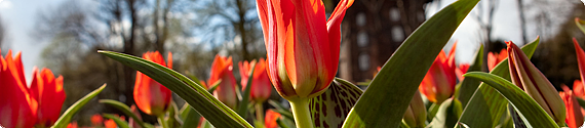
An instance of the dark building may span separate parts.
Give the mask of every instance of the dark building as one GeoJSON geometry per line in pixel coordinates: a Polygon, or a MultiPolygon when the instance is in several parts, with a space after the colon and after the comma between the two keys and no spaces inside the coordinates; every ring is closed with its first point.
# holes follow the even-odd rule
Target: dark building
{"type": "MultiPolygon", "coordinates": [[[[406,38],[426,19],[424,5],[431,1],[425,0],[356,0],[346,13],[345,19],[342,24],[342,37],[339,72],[339,77],[354,82],[362,82],[373,78],[374,73],[377,72],[377,66],[381,67],[406,38]]],[[[340,0],[332,0],[336,3],[340,0]]]]}

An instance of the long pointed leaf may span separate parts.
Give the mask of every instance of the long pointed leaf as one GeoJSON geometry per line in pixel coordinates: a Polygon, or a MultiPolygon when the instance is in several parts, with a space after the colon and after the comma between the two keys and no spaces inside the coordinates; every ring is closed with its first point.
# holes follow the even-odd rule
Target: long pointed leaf
{"type": "Polygon", "coordinates": [[[253,127],[235,112],[214,97],[205,89],[188,78],[168,68],[153,62],[145,60],[141,58],[121,53],[109,51],[97,51],[100,53],[122,63],[123,64],[139,71],[165,86],[171,90],[182,98],[211,123],[215,126],[220,127],[238,128],[245,127],[253,127]]]}
{"type": "Polygon", "coordinates": [[[242,96],[242,100],[240,102],[238,108],[237,106],[237,111],[239,115],[245,118],[246,118],[247,113],[250,99],[250,94],[253,78],[254,78],[253,75],[255,71],[256,64],[254,64],[251,69],[251,71],[248,75],[250,76],[246,84],[247,84],[245,88],[242,96]]]}
{"type": "Polygon", "coordinates": [[[443,9],[425,22],[411,34],[389,59],[381,70],[373,80],[350,113],[345,122],[343,127],[349,128],[364,127],[399,127],[404,113],[420,83],[436,57],[448,41],[461,22],[478,2],[480,0],[459,0],[443,9]]]}
{"type": "MultiPolygon", "coordinates": [[[[462,105],[462,106],[466,106],[466,105],[471,98],[473,94],[480,84],[480,81],[473,79],[465,79],[461,82],[460,89],[456,92],[459,94],[457,98],[458,98],[462,105]]],[[[484,48],[482,44],[476,54],[473,64],[471,64],[468,70],[468,72],[477,71],[481,71],[482,69],[483,53],[484,48]]]]}
{"type": "Polygon", "coordinates": [[[521,89],[515,85],[508,81],[500,77],[495,75],[482,72],[473,72],[463,75],[467,78],[477,79],[483,82],[497,90],[501,94],[513,105],[523,119],[531,125],[529,126],[535,127],[558,128],[557,124],[555,122],[537,102],[521,89]]]}
{"type": "MultiPolygon", "coordinates": [[[[468,126],[473,127],[494,127],[500,124],[501,117],[506,113],[507,107],[507,100],[493,88],[489,86],[484,83],[482,83],[477,90],[476,89],[471,98],[467,103],[462,114],[459,122],[468,126]],[[476,116],[481,115],[483,116],[476,116]]],[[[508,61],[509,60],[505,59],[499,63],[490,73],[501,77],[507,80],[510,80],[510,75],[508,65],[508,61]]],[[[529,57],[531,57],[538,46],[539,38],[537,37],[533,42],[526,45],[522,47],[523,52],[529,57]]]]}
{"type": "Polygon", "coordinates": [[[65,128],[69,124],[71,119],[75,113],[76,113],[87,103],[101,92],[106,86],[106,84],[103,85],[97,89],[91,92],[76,102],[65,111],[59,118],[52,127],[53,128],[65,128]]]}

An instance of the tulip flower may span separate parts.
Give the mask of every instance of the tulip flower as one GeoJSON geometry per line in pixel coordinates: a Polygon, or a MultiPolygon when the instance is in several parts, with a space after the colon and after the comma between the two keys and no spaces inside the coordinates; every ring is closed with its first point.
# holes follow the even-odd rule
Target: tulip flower
{"type": "Polygon", "coordinates": [[[505,48],[503,49],[498,53],[489,52],[488,55],[488,60],[487,65],[488,63],[488,69],[491,71],[494,67],[495,69],[495,66],[508,57],[507,51],[505,48]]]}
{"type": "Polygon", "coordinates": [[[101,125],[103,122],[103,117],[99,114],[96,114],[92,115],[90,119],[92,124],[92,126],[101,126],[101,125]]]}
{"type": "MultiPolygon", "coordinates": [[[[573,38],[573,42],[574,44],[577,57],[578,64],[580,76],[581,76],[581,80],[585,80],[585,53],[575,38],[573,38]]],[[[573,86],[574,90],[581,98],[585,98],[584,94],[582,93],[585,91],[581,82],[582,81],[579,81],[580,89],[577,90],[577,87],[575,87],[576,85],[573,86]]],[[[575,84],[577,84],[577,81],[575,81],[575,84]]]]}
{"type": "Polygon", "coordinates": [[[583,118],[583,113],[581,112],[581,108],[573,92],[567,86],[563,85],[562,87],[564,92],[559,92],[560,97],[562,98],[565,104],[566,113],[566,117],[565,121],[570,128],[578,128],[583,125],[584,117],[583,118]]]}
{"type": "Polygon", "coordinates": [[[72,122],[68,124],[66,128],[78,128],[78,126],[77,122],[72,122]]]}
{"type": "MultiPolygon", "coordinates": [[[[132,114],[136,115],[136,117],[140,120],[142,120],[142,116],[141,118],[139,111],[137,110],[135,105],[132,105],[130,108],[130,109],[132,113],[132,114]]],[[[129,118],[129,119],[128,123],[130,127],[135,128],[142,128],[133,118],[129,118]]]]}
{"type": "Polygon", "coordinates": [[[325,8],[322,0],[257,0],[257,7],[264,34],[265,44],[267,51],[268,73],[272,83],[280,95],[291,103],[297,127],[312,127],[312,122],[308,106],[308,100],[323,93],[329,86],[336,74],[338,66],[341,35],[340,30],[340,25],[347,9],[353,4],[354,0],[341,0],[327,21],[326,19],[325,8]]]}
{"type": "Polygon", "coordinates": [[[457,76],[455,72],[455,64],[454,59],[456,44],[454,46],[450,51],[449,56],[446,55],[444,51],[440,52],[428,71],[420,85],[419,90],[422,93],[432,102],[437,104],[441,104],[445,100],[452,96],[454,92],[457,80],[457,76]]]}
{"type": "Polygon", "coordinates": [[[556,90],[554,87],[540,71],[532,64],[527,56],[523,53],[521,49],[511,42],[506,42],[508,45],[508,62],[510,70],[510,75],[513,83],[518,86],[522,89],[538,103],[556,122],[560,124],[565,121],[565,109],[564,104],[562,98],[558,95],[556,90]]]}
{"type": "Polygon", "coordinates": [[[61,109],[66,97],[66,95],[63,89],[63,77],[61,76],[55,78],[53,74],[50,69],[43,68],[39,74],[35,66],[33,73],[33,78],[32,83],[30,88],[32,96],[37,100],[39,107],[37,111],[37,125],[40,125],[40,127],[49,127],[53,125],[58,119],[60,115],[61,109]]]}
{"type": "MultiPolygon", "coordinates": [[[[140,110],[147,114],[157,116],[162,116],[166,111],[169,107],[171,100],[172,93],[169,89],[152,79],[146,75],[138,71],[136,75],[136,81],[133,94],[136,104],[140,110]]],[[[168,60],[168,64],[165,64],[164,60],[161,54],[158,51],[154,52],[147,52],[143,54],[143,59],[151,61],[167,67],[172,69],[172,55],[173,54],[169,53],[168,60]]]]}
{"type": "Polygon", "coordinates": [[[217,55],[216,56],[212,64],[211,70],[210,77],[207,84],[211,86],[213,84],[220,80],[222,80],[221,81],[217,88],[213,93],[215,97],[229,107],[233,109],[235,109],[238,101],[236,93],[236,81],[234,76],[233,75],[233,64],[232,59],[233,58],[229,57],[228,58],[217,55]]]}
{"type": "Polygon", "coordinates": [[[463,81],[464,77],[462,76],[466,73],[467,73],[468,70],[470,65],[466,63],[462,64],[459,64],[458,68],[457,66],[455,72],[455,73],[457,77],[460,82],[463,81]]]}
{"type": "Polygon", "coordinates": [[[0,56],[0,82],[3,84],[0,84],[0,104],[0,125],[9,128],[29,128],[35,126],[37,119],[37,113],[38,103],[36,99],[31,95],[29,90],[27,87],[25,77],[24,78],[23,65],[21,59],[21,54],[19,51],[13,58],[11,49],[4,58],[0,56]]]}
{"type": "Polygon", "coordinates": [[[108,119],[104,122],[105,128],[117,128],[117,125],[113,119],[108,119]]]}
{"type": "Polygon", "coordinates": [[[426,124],[425,123],[427,115],[426,109],[420,93],[418,90],[417,90],[414,95],[403,117],[403,121],[406,124],[410,127],[415,128],[421,128],[425,127],[426,124]]]}
{"type": "Polygon", "coordinates": [[[573,86],[573,94],[577,97],[583,99],[585,99],[585,92],[584,87],[581,81],[579,80],[575,80],[573,86]]]}
{"type": "Polygon", "coordinates": [[[266,112],[266,118],[264,122],[265,128],[278,128],[277,118],[278,120],[281,116],[281,114],[272,110],[273,109],[268,109],[266,112]]]}
{"type": "Polygon", "coordinates": [[[259,62],[254,61],[248,62],[246,61],[242,62],[244,63],[240,62],[238,64],[240,68],[241,80],[241,84],[243,87],[243,89],[246,88],[248,81],[249,75],[253,70],[254,72],[252,80],[250,94],[251,100],[257,103],[261,103],[265,101],[265,100],[269,98],[272,90],[271,84],[266,71],[266,63],[264,59],[260,59],[259,62]],[[255,69],[254,67],[255,64],[255,69]]]}

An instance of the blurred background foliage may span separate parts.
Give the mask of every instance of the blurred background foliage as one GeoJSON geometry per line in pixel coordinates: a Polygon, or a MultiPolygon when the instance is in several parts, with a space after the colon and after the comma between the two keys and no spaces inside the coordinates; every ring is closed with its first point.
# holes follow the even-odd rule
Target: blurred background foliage
{"type": "MultiPolygon", "coordinates": [[[[262,58],[266,55],[264,41],[256,10],[256,0],[81,0],[65,0],[57,5],[39,10],[36,17],[34,29],[30,31],[30,38],[48,43],[41,53],[38,66],[51,68],[55,74],[63,74],[65,90],[67,95],[64,109],[86,94],[105,83],[109,85],[100,95],[86,106],[73,118],[81,125],[88,125],[90,116],[99,113],[117,113],[116,109],[98,103],[97,99],[114,99],[130,105],[134,104],[132,95],[135,71],[96,52],[98,50],[110,50],[140,56],[144,52],[157,50],[165,54],[172,52],[174,70],[184,74],[194,75],[201,80],[208,80],[211,64],[215,55],[234,56],[234,75],[239,79],[237,62],[262,58]]],[[[372,78],[377,66],[382,66],[404,39],[431,14],[431,8],[439,8],[452,1],[440,0],[357,0],[348,11],[342,25],[342,51],[338,76],[353,82],[362,82],[372,78]]],[[[578,17],[585,19],[585,7],[581,2],[573,0],[550,1],[546,0],[516,0],[516,8],[505,10],[518,10],[518,27],[503,29],[519,30],[523,40],[512,40],[521,44],[541,36],[542,40],[532,60],[535,65],[546,75],[553,84],[558,87],[562,84],[572,85],[574,80],[579,79],[577,63],[571,40],[574,36],[583,45],[585,37],[576,27],[573,18],[578,17]]],[[[493,35],[495,22],[494,17],[498,15],[511,15],[504,13],[498,13],[500,0],[483,0],[467,18],[475,21],[480,28],[470,35],[478,35],[477,43],[487,45],[487,52],[498,52],[505,47],[504,40],[493,35]]],[[[0,15],[0,48],[3,56],[11,46],[11,39],[0,15]]],[[[323,0],[330,14],[338,0],[323,0]]],[[[144,119],[153,122],[156,118],[143,115],[144,119]]],[[[180,106],[183,102],[175,95],[175,100],[180,106]]],[[[459,49],[478,49],[467,47],[459,47],[459,49]]],[[[471,52],[457,54],[474,54],[471,52]]],[[[458,29],[468,29],[463,26],[458,29]]],[[[451,48],[451,43],[445,47],[451,48]]]]}

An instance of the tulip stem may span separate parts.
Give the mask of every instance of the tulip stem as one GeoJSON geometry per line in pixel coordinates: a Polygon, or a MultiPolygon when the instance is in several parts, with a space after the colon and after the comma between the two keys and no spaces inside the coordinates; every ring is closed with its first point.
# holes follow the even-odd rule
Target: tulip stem
{"type": "Polygon", "coordinates": [[[255,106],[256,112],[256,116],[258,121],[264,122],[263,106],[262,103],[256,103],[255,106]]]}
{"type": "Polygon", "coordinates": [[[164,118],[164,114],[160,114],[162,115],[158,116],[158,120],[162,128],[169,128],[167,123],[164,118]]]}
{"type": "Polygon", "coordinates": [[[294,117],[297,128],[313,128],[313,123],[309,109],[309,99],[307,98],[298,98],[300,99],[290,100],[289,100],[294,117]]]}

